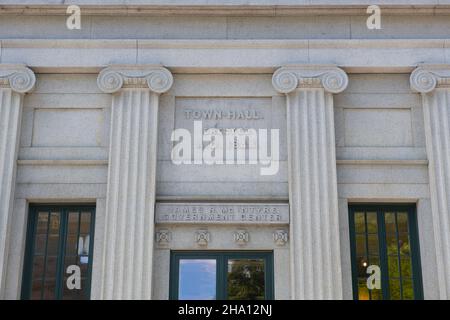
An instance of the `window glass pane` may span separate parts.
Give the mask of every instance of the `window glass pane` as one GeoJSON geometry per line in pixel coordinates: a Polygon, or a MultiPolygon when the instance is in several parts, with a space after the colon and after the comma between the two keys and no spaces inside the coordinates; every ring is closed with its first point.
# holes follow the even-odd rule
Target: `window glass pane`
{"type": "Polygon", "coordinates": [[[47,278],[52,278],[56,277],[57,269],[57,256],[47,256],[46,264],[45,269],[46,267],[45,276],[47,278]]]}
{"type": "Polygon", "coordinates": [[[379,253],[379,249],[378,245],[379,245],[378,235],[376,234],[369,234],[368,236],[369,250],[369,254],[377,254],[379,253]]]}
{"type": "Polygon", "coordinates": [[[366,277],[367,274],[366,271],[368,265],[368,261],[367,257],[358,257],[357,259],[357,263],[358,277],[366,277]]]}
{"type": "Polygon", "coordinates": [[[413,283],[411,279],[404,279],[402,283],[403,293],[403,299],[407,300],[411,300],[415,298],[414,297],[413,283]]]}
{"type": "Polygon", "coordinates": [[[228,299],[233,300],[263,300],[265,297],[265,282],[264,259],[230,259],[228,262],[228,274],[227,278],[228,292],[228,299]]]}
{"type": "Polygon", "coordinates": [[[408,233],[408,216],[406,212],[398,212],[397,214],[397,218],[398,232],[401,232],[408,233]]]}
{"type": "Polygon", "coordinates": [[[80,229],[80,233],[83,234],[89,234],[90,230],[90,216],[91,216],[90,212],[84,212],[81,214],[80,229]]]}
{"type": "Polygon", "coordinates": [[[37,234],[36,237],[35,246],[34,251],[35,249],[35,255],[43,255],[45,254],[45,250],[47,238],[47,235],[45,234],[37,234]]]}
{"type": "Polygon", "coordinates": [[[48,234],[47,249],[47,255],[56,255],[58,254],[59,246],[59,234],[50,234],[49,236],[48,234]]]}
{"type": "Polygon", "coordinates": [[[388,233],[394,234],[396,233],[395,214],[391,212],[386,212],[385,215],[385,223],[386,233],[390,234],[388,233]]]}
{"type": "Polygon", "coordinates": [[[383,300],[382,293],[381,289],[372,289],[371,291],[370,289],[371,295],[371,300],[383,300]]]}
{"type": "Polygon", "coordinates": [[[179,259],[179,286],[178,299],[183,300],[214,300],[216,297],[216,259],[179,259]]]}
{"type": "Polygon", "coordinates": [[[409,238],[407,233],[400,233],[398,236],[399,245],[400,249],[400,254],[403,255],[409,255],[410,253],[410,249],[409,238]]]}
{"type": "Polygon", "coordinates": [[[53,212],[50,214],[50,218],[49,233],[52,234],[59,234],[60,220],[60,214],[57,212],[53,212]]]}
{"type": "Polygon", "coordinates": [[[400,261],[401,263],[401,269],[402,277],[412,277],[412,268],[411,261],[410,257],[406,256],[404,257],[402,257],[400,261]]]}
{"type": "Polygon", "coordinates": [[[391,233],[393,234],[387,234],[386,237],[387,254],[390,255],[397,255],[398,253],[398,248],[397,237],[395,233],[391,233]]]}
{"type": "Polygon", "coordinates": [[[399,273],[398,258],[397,256],[388,256],[388,276],[391,277],[399,277],[400,275],[399,273]]]}
{"type": "Polygon", "coordinates": [[[364,233],[365,231],[365,216],[363,212],[357,212],[359,213],[355,213],[355,217],[354,221],[355,225],[355,232],[358,233],[364,233]]]}
{"type": "Polygon", "coordinates": [[[33,272],[32,277],[34,280],[38,280],[43,278],[44,274],[44,267],[45,257],[43,256],[35,256],[33,260],[33,272]]]}
{"type": "Polygon", "coordinates": [[[369,259],[369,265],[375,265],[379,267],[380,267],[380,260],[379,256],[370,256],[369,259]]]}
{"type": "Polygon", "coordinates": [[[394,300],[398,300],[401,299],[400,284],[400,280],[397,278],[390,278],[389,281],[389,287],[390,295],[390,299],[394,300]]]}
{"type": "MultiPolygon", "coordinates": [[[[90,241],[90,235],[88,234],[84,235],[80,235],[78,239],[78,255],[82,256],[86,256],[89,255],[90,241]]],[[[84,259],[82,260],[86,262],[84,263],[87,263],[86,259],[84,259]]]]}
{"type": "Polygon", "coordinates": [[[44,292],[43,299],[48,300],[52,300],[56,298],[55,292],[56,288],[56,278],[52,277],[54,278],[46,278],[45,282],[44,283],[44,292]]]}
{"type": "Polygon", "coordinates": [[[369,291],[367,287],[367,282],[365,278],[358,278],[358,299],[361,300],[370,300],[369,291]]]}
{"type": "Polygon", "coordinates": [[[370,233],[377,233],[377,213],[375,212],[367,212],[366,216],[367,218],[367,232],[370,233]]]}
{"type": "Polygon", "coordinates": [[[68,233],[71,234],[78,234],[79,218],[79,213],[77,212],[69,212],[68,215],[68,233]]]}
{"type": "Polygon", "coordinates": [[[39,212],[38,215],[38,219],[36,231],[37,234],[46,234],[47,232],[48,219],[49,215],[47,212],[39,212]]]}
{"type": "Polygon", "coordinates": [[[66,256],[72,256],[77,255],[78,241],[78,236],[75,234],[69,234],[66,239],[66,256]]]}
{"type": "Polygon", "coordinates": [[[41,295],[43,291],[42,288],[42,280],[38,279],[40,280],[34,280],[32,281],[31,292],[30,298],[34,300],[38,300],[41,299],[41,295]]]}
{"type": "Polygon", "coordinates": [[[366,237],[363,233],[362,235],[356,235],[356,252],[358,256],[361,256],[366,254],[366,237]]]}

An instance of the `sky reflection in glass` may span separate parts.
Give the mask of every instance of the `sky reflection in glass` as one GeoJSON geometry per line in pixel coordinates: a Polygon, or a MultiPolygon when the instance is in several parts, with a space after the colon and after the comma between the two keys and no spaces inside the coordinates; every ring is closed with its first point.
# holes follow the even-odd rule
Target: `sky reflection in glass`
{"type": "Polygon", "coordinates": [[[179,300],[214,300],[216,297],[216,259],[181,259],[179,266],[179,300]]]}

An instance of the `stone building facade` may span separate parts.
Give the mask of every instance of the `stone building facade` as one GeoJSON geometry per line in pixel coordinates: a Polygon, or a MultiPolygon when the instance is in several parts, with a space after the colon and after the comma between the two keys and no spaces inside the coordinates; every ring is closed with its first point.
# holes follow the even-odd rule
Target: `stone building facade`
{"type": "Polygon", "coordinates": [[[262,298],[271,299],[450,299],[450,1],[381,1],[381,29],[367,27],[369,1],[239,1],[148,1],[32,1],[26,2],[0,1],[0,295],[1,299],[79,298],[102,299],[262,298]],[[68,27],[68,6],[75,4],[81,9],[80,29],[68,27]],[[244,159],[226,158],[228,151],[244,150],[244,159]],[[230,130],[236,134],[231,141],[219,142],[230,130]],[[253,294],[241,296],[241,287],[250,288],[253,294]],[[208,144],[216,149],[206,157],[208,144]]]}

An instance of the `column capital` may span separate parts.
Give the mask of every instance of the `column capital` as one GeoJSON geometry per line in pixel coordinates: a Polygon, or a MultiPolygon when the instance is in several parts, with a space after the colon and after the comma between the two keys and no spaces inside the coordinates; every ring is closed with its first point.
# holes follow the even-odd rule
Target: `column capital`
{"type": "Polygon", "coordinates": [[[113,65],[101,70],[97,79],[97,83],[100,89],[101,90],[106,93],[113,93],[118,91],[122,88],[148,88],[152,91],[159,94],[166,92],[170,89],[173,83],[173,76],[169,70],[159,65],[113,65]]]}
{"type": "Polygon", "coordinates": [[[278,92],[287,94],[298,88],[309,88],[313,87],[324,88],[326,92],[335,93],[343,92],[348,84],[348,76],[343,70],[333,65],[287,65],[276,70],[272,78],[272,83],[274,87],[278,92]]]}
{"type": "Polygon", "coordinates": [[[6,64],[0,64],[0,87],[10,88],[14,91],[18,93],[27,93],[33,89],[36,81],[35,75],[33,71],[24,65],[6,64]]]}
{"type": "Polygon", "coordinates": [[[437,87],[446,87],[450,88],[450,65],[430,65],[424,64],[418,66],[412,73],[410,77],[410,82],[411,88],[415,91],[422,93],[428,93],[432,91],[437,87]]]}

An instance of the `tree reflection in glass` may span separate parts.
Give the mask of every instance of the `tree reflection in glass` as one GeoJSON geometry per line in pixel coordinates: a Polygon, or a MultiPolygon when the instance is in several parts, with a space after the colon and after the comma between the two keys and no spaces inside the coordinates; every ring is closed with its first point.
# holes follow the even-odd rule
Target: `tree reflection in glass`
{"type": "Polygon", "coordinates": [[[228,291],[228,300],[263,300],[265,297],[265,268],[263,259],[230,259],[228,262],[228,275],[227,279],[228,291]]]}

